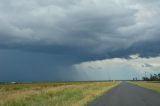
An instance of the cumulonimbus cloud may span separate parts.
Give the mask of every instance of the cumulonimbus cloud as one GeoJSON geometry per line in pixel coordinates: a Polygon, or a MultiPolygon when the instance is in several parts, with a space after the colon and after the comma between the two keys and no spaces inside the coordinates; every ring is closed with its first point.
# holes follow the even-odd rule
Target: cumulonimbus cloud
{"type": "Polygon", "coordinates": [[[0,11],[0,44],[1,48],[14,48],[22,50],[23,49],[32,51],[35,50],[44,52],[61,53],[68,51],[70,51],[66,53],[70,54],[89,55],[105,57],[113,56],[118,51],[125,51],[121,55],[125,54],[127,55],[132,54],[136,52],[140,54],[145,54],[146,50],[152,50],[151,56],[153,54],[158,55],[159,50],[153,42],[160,42],[159,33],[159,9],[158,7],[159,1],[152,2],[147,0],[147,2],[143,0],[139,1],[123,0],[125,1],[115,0],[78,0],[80,1],[70,0],[68,3],[64,0],[53,0],[55,1],[46,0],[45,2],[41,0],[28,1],[24,0],[13,0],[15,1],[5,0],[6,1],[1,0],[0,11]],[[146,42],[152,42],[147,45],[152,47],[147,49],[145,46],[146,42]],[[145,49],[141,51],[141,48],[136,49],[140,45],[145,49]],[[150,49],[155,48],[157,49],[150,49]]]}
{"type": "Polygon", "coordinates": [[[25,79],[32,79],[39,80],[43,77],[47,80],[57,79],[78,79],[78,76],[84,76],[85,74],[94,78],[98,78],[98,76],[105,78],[107,74],[105,70],[109,70],[110,66],[103,68],[105,64],[110,64],[114,67],[117,63],[117,68],[115,67],[115,75],[117,72],[117,79],[122,79],[126,75],[128,80],[129,76],[140,72],[135,70],[155,70],[158,64],[158,57],[160,52],[160,38],[159,33],[160,25],[159,14],[160,10],[159,5],[160,5],[160,1],[156,0],[67,0],[0,0],[0,54],[1,60],[0,71],[1,73],[0,80],[25,79]],[[84,67],[84,68],[91,71],[85,71],[81,70],[83,72],[71,70],[70,67],[73,64],[77,64],[78,70],[84,67]],[[133,60],[129,55],[138,53],[140,56],[132,56],[133,60]],[[121,78],[118,78],[120,72],[124,72],[121,78]],[[96,71],[100,69],[102,74],[98,74],[100,71],[96,71]],[[94,70],[93,74],[90,72],[94,70]],[[133,64],[135,67],[133,70],[133,64]],[[119,69],[123,69],[118,72],[119,69]],[[63,78],[65,74],[66,78],[63,78]],[[75,78],[71,78],[72,75],[75,78]],[[85,63],[78,64],[82,62],[85,63]],[[155,64],[154,61],[157,61],[155,64]],[[92,61],[94,62],[87,62],[92,61]]]}

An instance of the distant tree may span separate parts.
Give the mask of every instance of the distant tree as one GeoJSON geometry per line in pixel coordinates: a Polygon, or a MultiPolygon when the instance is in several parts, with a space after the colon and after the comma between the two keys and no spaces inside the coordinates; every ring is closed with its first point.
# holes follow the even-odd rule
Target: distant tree
{"type": "Polygon", "coordinates": [[[160,73],[158,74],[153,74],[155,75],[150,74],[150,77],[143,77],[141,78],[145,81],[160,81],[160,73]]]}
{"type": "Polygon", "coordinates": [[[138,80],[136,76],[135,80],[137,81],[138,80]]]}
{"type": "Polygon", "coordinates": [[[135,77],[134,76],[133,81],[137,81],[138,79],[139,78],[135,77]]]}
{"type": "Polygon", "coordinates": [[[158,75],[158,80],[160,80],[160,72],[158,75]]]}
{"type": "Polygon", "coordinates": [[[145,81],[148,81],[151,80],[147,77],[143,77],[141,78],[145,81]]]}

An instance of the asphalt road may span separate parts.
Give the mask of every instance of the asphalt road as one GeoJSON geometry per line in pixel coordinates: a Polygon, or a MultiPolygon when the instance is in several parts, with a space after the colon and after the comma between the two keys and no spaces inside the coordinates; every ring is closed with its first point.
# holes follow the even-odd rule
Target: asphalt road
{"type": "Polygon", "coordinates": [[[160,106],[160,94],[154,92],[137,86],[124,82],[121,83],[121,84],[107,93],[106,93],[102,96],[90,104],[88,105],[91,106],[160,106]]]}

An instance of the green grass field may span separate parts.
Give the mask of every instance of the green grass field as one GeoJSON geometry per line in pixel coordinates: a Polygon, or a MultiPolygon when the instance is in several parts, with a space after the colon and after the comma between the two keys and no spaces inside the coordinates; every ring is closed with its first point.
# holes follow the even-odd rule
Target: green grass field
{"type": "Polygon", "coordinates": [[[119,84],[119,82],[69,82],[67,83],[38,83],[20,84],[0,85],[0,106],[84,106],[101,95],[105,92],[109,90],[119,84]]]}
{"type": "Polygon", "coordinates": [[[160,93],[160,81],[137,81],[135,82],[130,82],[130,83],[138,85],[138,86],[146,88],[156,92],[160,93]]]}

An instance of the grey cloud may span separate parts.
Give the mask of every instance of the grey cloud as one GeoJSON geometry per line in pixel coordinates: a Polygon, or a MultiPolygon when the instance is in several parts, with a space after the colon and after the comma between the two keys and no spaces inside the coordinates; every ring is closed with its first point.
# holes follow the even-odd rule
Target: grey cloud
{"type": "Polygon", "coordinates": [[[148,68],[152,67],[150,68],[154,67],[150,64],[145,63],[141,66],[144,67],[150,67],[148,68]]]}
{"type": "Polygon", "coordinates": [[[31,48],[30,50],[35,50],[38,48],[42,47],[40,51],[48,51],[43,48],[43,46],[47,48],[48,47],[54,49],[60,47],[63,49],[58,52],[66,51],[67,47],[68,49],[72,48],[72,53],[77,53],[76,51],[83,53],[87,55],[89,54],[102,55],[106,54],[110,52],[114,52],[117,50],[125,49],[133,46],[135,42],[139,42],[148,39],[152,38],[153,34],[156,39],[157,39],[159,33],[157,29],[159,25],[154,23],[159,19],[155,19],[154,15],[155,15],[158,10],[153,8],[152,11],[148,11],[148,14],[154,12],[155,14],[147,20],[146,19],[142,20],[138,18],[143,18],[143,12],[151,6],[149,5],[146,6],[142,0],[139,4],[139,7],[131,8],[128,7],[134,7],[139,2],[132,2],[128,0],[128,4],[123,5],[113,1],[95,0],[97,1],[83,0],[78,1],[72,0],[68,2],[62,0],[58,1],[52,1],[48,0],[44,2],[40,0],[30,1],[23,0],[19,2],[12,1],[8,1],[2,2],[1,7],[1,23],[4,24],[0,26],[1,41],[1,45],[6,46],[12,48],[24,49],[31,48]],[[143,7],[145,9],[140,9],[143,7]],[[156,20],[151,20],[153,18],[156,20]]]}
{"type": "MultiPolygon", "coordinates": [[[[125,1],[119,0],[69,0],[70,1],[62,0],[6,0],[0,0],[0,49],[7,49],[10,51],[15,50],[27,52],[43,53],[47,55],[51,55],[55,58],[58,54],[59,56],[55,59],[59,59],[59,62],[54,61],[54,66],[63,67],[68,67],[72,64],[74,64],[85,61],[109,58],[120,57],[126,57],[132,54],[139,54],[143,57],[147,57],[156,56],[160,54],[159,43],[160,39],[159,32],[160,25],[159,18],[159,13],[160,9],[159,6],[160,2],[156,0],[123,0],[125,1]]],[[[32,59],[32,56],[26,56],[32,59]]],[[[22,60],[25,61],[25,58],[22,60]]]]}
{"type": "Polygon", "coordinates": [[[58,45],[78,48],[85,52],[88,48],[92,48],[92,52],[97,52],[97,50],[102,51],[112,48],[112,46],[116,47],[115,43],[119,44],[124,42],[124,39],[119,36],[116,31],[119,27],[129,25],[134,23],[133,15],[135,11],[126,9],[122,7],[117,5],[113,2],[106,2],[105,1],[106,5],[98,1],[92,2],[88,0],[86,1],[82,0],[69,5],[69,7],[66,7],[57,1],[57,3],[53,2],[47,5],[47,3],[52,1],[46,1],[46,5],[40,5],[42,1],[33,2],[29,2],[30,5],[25,5],[24,8],[22,7],[26,2],[24,0],[18,3],[14,1],[8,4],[3,4],[13,10],[9,11],[2,6],[1,8],[3,14],[1,18],[4,24],[1,30],[1,36],[3,40],[9,44],[16,45],[16,44],[21,45],[30,45],[31,42],[34,47],[34,45],[41,46],[43,41],[43,45],[49,45],[58,46],[58,45]],[[112,8],[113,12],[110,12],[110,8],[112,8]],[[95,46],[97,49],[93,50],[95,46]],[[11,15],[10,12],[14,12],[11,15]],[[35,7],[31,9],[30,7],[35,7]]]}

